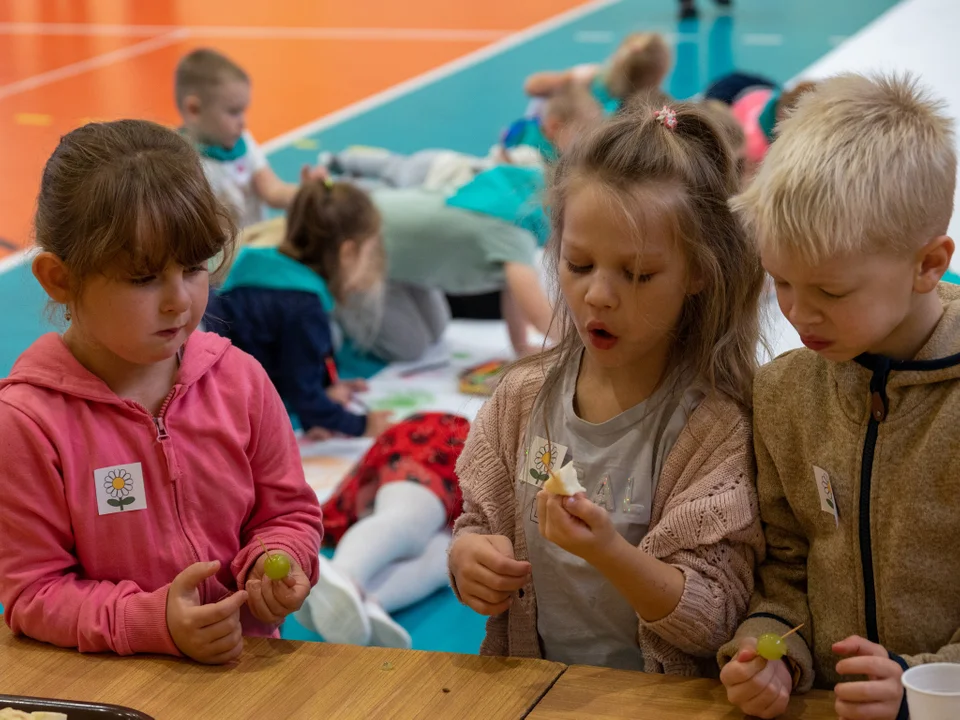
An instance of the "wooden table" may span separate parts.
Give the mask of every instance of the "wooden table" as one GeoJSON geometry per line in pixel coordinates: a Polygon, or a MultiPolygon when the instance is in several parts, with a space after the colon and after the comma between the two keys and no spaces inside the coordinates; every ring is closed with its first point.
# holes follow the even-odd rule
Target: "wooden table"
{"type": "MultiPolygon", "coordinates": [[[[588,718],[595,720],[741,720],[744,716],[727,702],[724,688],[715,680],[681,678],[676,676],[653,675],[583,666],[570,666],[528,716],[529,720],[581,720],[588,718]]],[[[833,693],[815,691],[793,699],[784,720],[836,720],[833,693]]]]}
{"type": "Polygon", "coordinates": [[[13,637],[8,628],[0,622],[0,694],[24,695],[124,705],[152,716],[158,720],[206,720],[336,718],[391,720],[403,718],[445,719],[450,718],[514,719],[524,717],[566,668],[561,664],[535,660],[524,660],[257,639],[248,639],[245,654],[235,666],[212,668],[173,658],[87,655],[13,637]]]}

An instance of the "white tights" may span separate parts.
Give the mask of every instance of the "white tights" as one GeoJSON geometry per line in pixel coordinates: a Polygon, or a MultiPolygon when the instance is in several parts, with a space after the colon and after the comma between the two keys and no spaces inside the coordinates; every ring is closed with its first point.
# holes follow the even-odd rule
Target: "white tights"
{"type": "Polygon", "coordinates": [[[450,534],[446,527],[446,512],[442,503],[433,492],[417,482],[399,481],[385,484],[377,491],[373,512],[353,525],[340,540],[332,560],[333,565],[351,578],[369,595],[376,599],[387,612],[392,612],[419,601],[447,584],[446,555],[450,542],[450,534]]]}

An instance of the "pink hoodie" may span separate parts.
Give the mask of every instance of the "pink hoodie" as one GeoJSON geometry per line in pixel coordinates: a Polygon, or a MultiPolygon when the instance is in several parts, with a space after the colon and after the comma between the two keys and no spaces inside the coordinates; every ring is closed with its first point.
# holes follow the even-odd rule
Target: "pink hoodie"
{"type": "MultiPolygon", "coordinates": [[[[201,603],[214,602],[244,586],[246,575],[260,554],[257,536],[271,549],[284,549],[316,583],[322,527],[318,498],[305,481],[296,441],[283,405],[262,367],[218,335],[196,332],[186,342],[177,383],[156,419],[137,403],[119,398],[97,377],[81,366],[56,333],[42,336],[19,358],[8,379],[0,381],[0,456],[4,465],[0,506],[0,601],[5,607],[5,619],[15,633],[86,652],[179,654],[166,626],[166,592],[174,577],[193,562],[219,560],[222,569],[200,588],[201,603]],[[107,491],[115,478],[126,490],[107,491]]],[[[245,635],[276,635],[276,628],[259,624],[245,607],[241,612],[245,635]]]]}

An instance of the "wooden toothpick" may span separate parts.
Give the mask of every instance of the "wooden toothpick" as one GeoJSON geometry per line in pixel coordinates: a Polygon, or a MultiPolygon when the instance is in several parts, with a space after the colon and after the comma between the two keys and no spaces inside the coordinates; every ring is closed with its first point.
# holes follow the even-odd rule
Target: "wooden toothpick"
{"type": "Polygon", "coordinates": [[[801,623],[800,625],[794,628],[785,634],[781,636],[781,639],[785,639],[791,635],[797,632],[804,627],[804,623],[801,623]]]}

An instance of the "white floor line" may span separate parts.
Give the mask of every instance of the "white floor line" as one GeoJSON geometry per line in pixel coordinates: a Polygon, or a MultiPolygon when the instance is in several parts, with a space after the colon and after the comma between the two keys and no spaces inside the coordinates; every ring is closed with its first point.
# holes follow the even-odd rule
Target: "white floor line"
{"type": "Polygon", "coordinates": [[[606,8],[617,4],[623,0],[594,0],[538,23],[466,55],[318,119],[301,126],[265,142],[262,146],[265,152],[271,152],[313,133],[331,127],[468,68],[542,35],[606,8]]]}
{"type": "Polygon", "coordinates": [[[32,260],[35,251],[30,249],[16,251],[12,254],[0,259],[0,275],[1,275],[15,268],[32,260]]]}
{"type": "Polygon", "coordinates": [[[748,33],[742,36],[742,44],[746,46],[755,46],[778,47],[784,44],[784,38],[782,34],[768,33],[748,33]]]}
{"type": "Polygon", "coordinates": [[[59,68],[14,82],[0,87],[0,99],[6,98],[81,74],[91,70],[154,51],[180,41],[188,35],[186,30],[177,30],[166,34],[145,40],[136,44],[67,65],[59,68]]]}
{"type": "Polygon", "coordinates": [[[316,27],[252,26],[188,26],[166,25],[125,25],[70,23],[41,23],[9,22],[0,24],[0,35],[83,36],[110,37],[148,37],[179,31],[187,31],[191,37],[214,38],[332,40],[378,40],[451,42],[466,41],[483,42],[497,40],[510,34],[511,30],[503,29],[391,28],[365,27],[348,27],[338,28],[316,27]]]}

